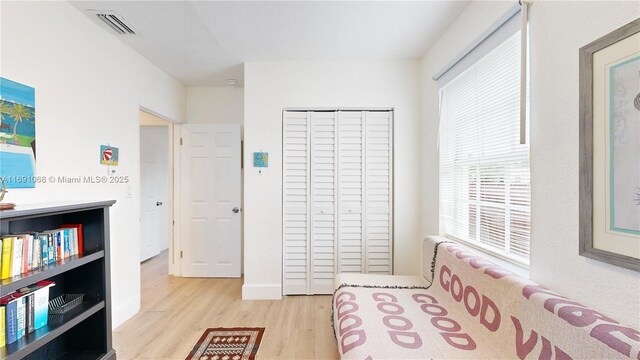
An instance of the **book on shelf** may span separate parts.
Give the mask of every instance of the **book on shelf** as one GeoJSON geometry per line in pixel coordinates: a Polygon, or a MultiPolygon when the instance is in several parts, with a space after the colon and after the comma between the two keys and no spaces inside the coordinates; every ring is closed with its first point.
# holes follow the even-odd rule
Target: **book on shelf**
{"type": "Polygon", "coordinates": [[[5,322],[5,307],[0,306],[0,347],[2,347],[6,345],[6,341],[5,322]]]}
{"type": "Polygon", "coordinates": [[[19,322],[18,309],[19,309],[18,302],[20,302],[21,296],[15,292],[0,299],[0,306],[5,307],[5,330],[6,334],[5,343],[8,344],[12,344],[18,340],[18,320],[19,322]]]}
{"type": "Polygon", "coordinates": [[[28,316],[28,325],[29,333],[34,331],[46,325],[47,324],[48,314],[49,288],[56,284],[51,281],[41,281],[33,285],[19,290],[19,292],[27,296],[27,304],[30,309],[30,312],[28,316]]]}
{"type": "Polygon", "coordinates": [[[11,254],[12,250],[13,238],[11,237],[7,237],[3,239],[2,248],[2,266],[0,275],[2,279],[10,277],[11,273],[11,254]]]}
{"type": "Polygon", "coordinates": [[[84,245],[82,224],[66,224],[57,229],[33,233],[6,235],[0,240],[0,247],[2,250],[2,256],[0,256],[0,278],[4,279],[20,275],[50,264],[71,256],[82,254],[84,245]]]}
{"type": "Polygon", "coordinates": [[[25,334],[26,306],[26,299],[24,296],[20,295],[17,300],[16,305],[17,303],[17,323],[16,338],[18,339],[22,338],[25,334]]]}
{"type": "Polygon", "coordinates": [[[73,247],[76,254],[82,255],[84,250],[83,226],[82,224],[81,224],[63,224],[59,227],[64,228],[73,228],[77,231],[72,232],[73,240],[73,247]]]}
{"type": "Polygon", "coordinates": [[[32,252],[32,246],[31,239],[32,235],[28,234],[26,234],[21,236],[23,239],[23,256],[21,273],[24,273],[30,271],[32,252]]]}
{"type": "Polygon", "coordinates": [[[26,295],[26,307],[25,311],[26,317],[26,325],[25,323],[26,332],[29,333],[33,332],[35,330],[34,327],[35,303],[34,305],[35,297],[35,292],[34,294],[33,292],[26,295]]]}
{"type": "Polygon", "coordinates": [[[11,277],[19,275],[22,273],[22,269],[23,249],[24,241],[22,237],[18,236],[13,238],[13,243],[11,259],[11,277]]]}
{"type": "Polygon", "coordinates": [[[0,312],[4,314],[4,320],[1,322],[4,329],[4,336],[0,339],[0,343],[11,344],[17,341],[28,334],[46,325],[48,321],[48,309],[49,287],[56,285],[51,281],[41,281],[33,285],[23,288],[4,297],[0,298],[0,312]]]}

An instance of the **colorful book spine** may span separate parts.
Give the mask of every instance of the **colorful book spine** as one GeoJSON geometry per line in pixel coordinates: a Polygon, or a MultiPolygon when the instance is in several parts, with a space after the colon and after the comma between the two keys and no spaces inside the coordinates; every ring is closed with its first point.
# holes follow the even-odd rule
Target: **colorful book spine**
{"type": "Polygon", "coordinates": [[[17,339],[21,339],[25,335],[26,321],[26,311],[25,313],[26,308],[25,297],[21,297],[16,300],[17,306],[17,336],[16,334],[17,339]]]}
{"type": "Polygon", "coordinates": [[[82,255],[84,250],[83,226],[82,224],[81,224],[64,224],[60,226],[63,228],[73,228],[75,229],[74,236],[75,236],[73,249],[75,254],[82,255]]]}
{"type": "Polygon", "coordinates": [[[41,281],[36,284],[36,288],[34,291],[34,331],[46,325],[48,320],[48,313],[49,291],[50,287],[55,285],[52,281],[41,281]]]}
{"type": "Polygon", "coordinates": [[[29,293],[26,297],[26,333],[31,333],[35,330],[34,326],[35,304],[34,302],[35,298],[35,293],[29,293]]]}
{"type": "Polygon", "coordinates": [[[59,232],[55,232],[55,240],[56,252],[55,250],[56,256],[55,255],[56,261],[62,259],[63,249],[63,243],[64,245],[63,239],[61,236],[60,232],[58,231],[59,232]]]}
{"type": "Polygon", "coordinates": [[[5,315],[6,309],[4,306],[0,306],[0,348],[6,345],[6,336],[5,325],[6,317],[5,315]]]}
{"type": "Polygon", "coordinates": [[[14,300],[9,302],[4,306],[6,310],[5,314],[6,328],[5,326],[6,336],[6,344],[11,344],[18,340],[17,335],[17,330],[18,326],[17,321],[18,321],[17,310],[17,302],[14,300]]]}
{"type": "Polygon", "coordinates": [[[41,250],[41,266],[43,266],[48,265],[49,261],[48,244],[48,237],[46,234],[43,234],[39,235],[41,250]]]}
{"type": "Polygon", "coordinates": [[[70,244],[71,252],[70,250],[71,255],[76,255],[78,254],[77,245],[78,247],[77,240],[77,229],[75,228],[71,228],[69,229],[70,235],[70,244]]]}
{"type": "Polygon", "coordinates": [[[48,239],[49,259],[49,264],[54,263],[56,260],[56,249],[54,235],[55,234],[52,233],[48,234],[48,239]]]}
{"type": "Polygon", "coordinates": [[[22,268],[20,272],[20,273],[24,273],[29,271],[30,244],[29,237],[28,235],[21,235],[23,236],[19,236],[23,239],[23,249],[22,264],[22,268]]]}
{"type": "Polygon", "coordinates": [[[42,249],[41,247],[40,240],[37,235],[36,233],[32,238],[33,250],[32,269],[36,269],[40,268],[41,264],[41,253],[42,249]]]}
{"type": "Polygon", "coordinates": [[[2,266],[0,275],[2,279],[9,278],[11,275],[11,258],[13,239],[12,237],[8,237],[3,239],[2,250],[2,266]]]}
{"type": "Polygon", "coordinates": [[[63,250],[64,252],[63,257],[65,258],[71,256],[70,247],[70,233],[69,229],[62,229],[61,233],[64,239],[64,246],[63,250]]]}
{"type": "Polygon", "coordinates": [[[22,238],[18,237],[14,237],[13,245],[12,250],[12,261],[11,259],[12,264],[11,277],[19,275],[22,273],[22,268],[23,248],[24,242],[22,238]]]}

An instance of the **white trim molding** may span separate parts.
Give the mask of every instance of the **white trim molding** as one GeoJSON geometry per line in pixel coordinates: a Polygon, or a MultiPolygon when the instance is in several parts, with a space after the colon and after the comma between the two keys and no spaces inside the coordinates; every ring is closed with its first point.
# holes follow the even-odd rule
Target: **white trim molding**
{"type": "Polygon", "coordinates": [[[242,288],[242,300],[282,300],[282,289],[281,284],[247,284],[245,283],[242,288]]]}

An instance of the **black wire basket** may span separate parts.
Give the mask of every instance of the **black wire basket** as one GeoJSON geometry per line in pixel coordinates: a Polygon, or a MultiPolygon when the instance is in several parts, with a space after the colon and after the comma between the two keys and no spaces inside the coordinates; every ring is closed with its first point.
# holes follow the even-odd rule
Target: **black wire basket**
{"type": "Polygon", "coordinates": [[[81,304],[85,295],[86,294],[65,294],[55,298],[50,301],[48,305],[49,309],[49,315],[62,315],[64,314],[73,308],[81,304]]]}

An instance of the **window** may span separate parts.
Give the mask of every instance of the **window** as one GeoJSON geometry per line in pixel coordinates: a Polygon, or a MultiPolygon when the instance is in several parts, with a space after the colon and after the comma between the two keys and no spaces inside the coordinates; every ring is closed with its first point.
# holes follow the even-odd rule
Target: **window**
{"type": "Polygon", "coordinates": [[[528,265],[530,232],[530,185],[529,142],[520,145],[520,31],[517,31],[441,88],[440,145],[440,223],[445,234],[470,243],[528,265]]]}

